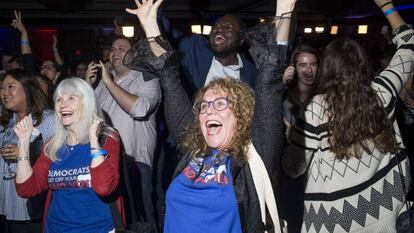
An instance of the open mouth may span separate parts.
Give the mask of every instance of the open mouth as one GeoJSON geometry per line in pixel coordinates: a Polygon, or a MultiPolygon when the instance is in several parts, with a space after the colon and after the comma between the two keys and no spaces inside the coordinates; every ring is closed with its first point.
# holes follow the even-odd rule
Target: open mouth
{"type": "Polygon", "coordinates": [[[221,130],[223,125],[222,126],[221,122],[212,120],[206,122],[207,132],[208,135],[215,135],[219,133],[220,133],[221,130]]]}
{"type": "Polygon", "coordinates": [[[73,116],[73,112],[67,111],[64,111],[60,112],[62,119],[64,119],[69,118],[73,116]]]}
{"type": "Polygon", "coordinates": [[[314,78],[313,74],[304,74],[305,79],[309,80],[313,80],[314,78]]]}
{"type": "Polygon", "coordinates": [[[121,59],[117,56],[112,56],[112,61],[118,61],[121,59]]]}
{"type": "Polygon", "coordinates": [[[216,34],[214,38],[214,42],[217,43],[224,43],[226,42],[226,38],[222,35],[220,34],[216,34]]]}

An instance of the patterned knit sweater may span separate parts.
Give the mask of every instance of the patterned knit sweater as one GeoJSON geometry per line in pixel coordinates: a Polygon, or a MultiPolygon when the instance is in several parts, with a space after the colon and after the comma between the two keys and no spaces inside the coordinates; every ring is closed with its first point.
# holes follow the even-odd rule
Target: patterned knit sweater
{"type": "MultiPolygon", "coordinates": [[[[307,172],[307,178],[304,202],[304,213],[302,227],[302,232],[384,232],[388,233],[395,232],[395,224],[398,214],[403,211],[405,198],[398,165],[400,160],[406,187],[410,183],[409,170],[407,155],[403,152],[396,154],[389,153],[385,154],[374,148],[372,154],[364,153],[360,159],[354,157],[348,160],[338,160],[329,148],[327,126],[326,103],[323,95],[316,95],[306,109],[304,117],[299,119],[293,131],[287,154],[283,160],[284,169],[292,178],[307,172]]],[[[394,36],[393,41],[398,48],[388,67],[373,80],[371,86],[375,90],[387,113],[389,118],[393,120],[396,100],[399,92],[408,78],[414,75],[414,33],[412,29],[407,29],[394,36]]],[[[398,126],[394,120],[393,124],[397,141],[402,143],[398,126]]]]}

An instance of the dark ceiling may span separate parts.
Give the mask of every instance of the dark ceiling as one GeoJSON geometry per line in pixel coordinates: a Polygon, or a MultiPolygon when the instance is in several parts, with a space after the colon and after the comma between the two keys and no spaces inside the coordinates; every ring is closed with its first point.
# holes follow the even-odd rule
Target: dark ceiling
{"type": "MultiPolygon", "coordinates": [[[[121,16],[135,20],[132,16],[128,16],[124,10],[127,7],[134,7],[134,0],[0,0],[0,26],[9,25],[13,17],[13,9],[21,10],[23,17],[23,21],[26,25],[36,27],[81,28],[112,27],[114,18],[121,16]]],[[[268,16],[272,16],[275,11],[275,1],[271,0],[165,0],[162,6],[165,16],[179,24],[187,24],[196,21],[211,21],[225,13],[232,13],[237,15],[241,18],[256,22],[259,17],[268,16]]],[[[350,19],[356,21],[361,21],[361,17],[372,21],[384,20],[379,10],[372,0],[298,0],[297,9],[299,22],[315,21],[320,20],[332,22],[350,19]]],[[[414,0],[394,0],[395,5],[413,5],[414,0]]],[[[413,22],[414,9],[412,8],[403,11],[413,22]]]]}
{"type": "MultiPolygon", "coordinates": [[[[0,23],[4,25],[9,23],[14,15],[12,13],[15,8],[22,11],[24,21],[29,24],[62,26],[83,24],[86,25],[99,25],[112,24],[112,20],[117,16],[121,15],[125,15],[124,8],[134,6],[134,0],[28,0],[0,0],[0,23]]],[[[270,16],[274,14],[275,6],[275,2],[270,0],[164,0],[162,7],[166,15],[172,19],[184,20],[200,18],[206,18],[228,12],[234,13],[242,18],[249,19],[256,19],[261,16],[270,16]]],[[[337,17],[351,15],[375,14],[379,12],[372,0],[299,0],[298,5],[298,11],[310,15],[327,15],[333,17],[337,17]]],[[[413,0],[397,0],[393,2],[397,5],[404,5],[413,3],[413,0]]]]}
{"type": "MultiPolygon", "coordinates": [[[[34,44],[49,46],[52,42],[50,33],[55,33],[58,29],[59,44],[63,51],[70,55],[75,51],[84,53],[93,52],[96,47],[96,42],[93,38],[99,40],[102,30],[95,29],[110,28],[107,32],[111,32],[113,28],[113,20],[121,15],[124,22],[129,19],[136,23],[136,18],[127,14],[124,10],[127,7],[134,7],[134,0],[0,0],[0,32],[9,31],[1,36],[8,38],[0,38],[0,51],[5,48],[11,51],[19,47],[18,38],[19,34],[14,30],[9,30],[11,21],[14,17],[13,10],[21,10],[23,23],[32,30],[31,39],[34,44]],[[43,32],[39,34],[32,31],[38,28],[43,32]],[[50,28],[53,32],[46,32],[46,36],[42,34],[50,28]]],[[[372,0],[298,0],[296,9],[297,15],[294,21],[292,29],[295,33],[295,39],[299,40],[304,38],[321,47],[332,39],[328,33],[304,35],[303,31],[304,27],[341,25],[340,36],[351,35],[355,30],[355,26],[362,23],[373,25],[374,31],[378,31],[386,23],[380,11],[372,0]]],[[[164,0],[162,7],[164,14],[174,23],[174,27],[184,32],[190,31],[188,25],[194,23],[210,23],[225,13],[232,13],[247,21],[248,25],[253,25],[257,23],[259,18],[274,15],[275,11],[275,0],[164,0]]],[[[410,4],[411,8],[400,11],[409,23],[414,24],[414,0],[394,0],[395,6],[406,6],[410,4]]],[[[51,51],[36,49],[35,53],[42,59],[50,55],[51,51]]]]}
{"type": "MultiPolygon", "coordinates": [[[[112,20],[117,16],[126,14],[124,8],[134,6],[134,0],[37,0],[0,0],[0,15],[2,18],[2,23],[9,22],[13,16],[12,12],[15,9],[22,11],[24,20],[37,24],[42,24],[46,23],[59,25],[60,24],[82,22],[88,24],[101,23],[112,23],[112,20]]],[[[271,15],[274,10],[274,3],[267,1],[235,1],[227,0],[215,1],[187,0],[165,0],[162,7],[166,15],[173,19],[192,19],[205,16],[212,14],[221,14],[224,12],[236,10],[244,18],[258,17],[256,15],[271,15]]]]}

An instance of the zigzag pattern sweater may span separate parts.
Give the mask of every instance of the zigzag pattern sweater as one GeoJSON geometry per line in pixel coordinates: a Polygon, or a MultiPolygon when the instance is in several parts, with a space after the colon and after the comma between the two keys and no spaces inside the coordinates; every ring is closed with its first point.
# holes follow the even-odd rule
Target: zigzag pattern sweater
{"type": "MultiPolygon", "coordinates": [[[[360,159],[354,158],[347,160],[337,160],[329,148],[327,127],[328,119],[325,109],[326,103],[322,94],[314,97],[307,107],[303,118],[299,119],[292,133],[287,155],[283,162],[285,170],[290,176],[294,177],[307,172],[304,206],[304,214],[302,228],[302,232],[384,232],[388,233],[395,232],[395,224],[397,216],[404,208],[405,197],[398,165],[400,160],[406,185],[410,183],[408,159],[404,153],[399,153],[399,160],[395,154],[383,154],[374,148],[372,155],[364,153],[360,159]]],[[[412,29],[407,29],[394,36],[393,41],[398,48],[388,67],[373,80],[371,86],[376,92],[388,115],[389,119],[393,119],[397,96],[407,79],[413,75],[414,61],[414,33],[412,29]]],[[[393,125],[395,130],[397,141],[402,143],[398,126],[394,120],[393,125]]]]}

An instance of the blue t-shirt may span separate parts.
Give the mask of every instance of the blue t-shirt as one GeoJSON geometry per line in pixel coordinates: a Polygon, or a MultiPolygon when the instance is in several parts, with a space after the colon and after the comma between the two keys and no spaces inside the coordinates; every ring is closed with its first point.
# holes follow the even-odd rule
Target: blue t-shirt
{"type": "Polygon", "coordinates": [[[212,233],[242,233],[237,203],[234,192],[232,179],[230,171],[230,160],[228,156],[216,158],[217,151],[213,151],[207,158],[199,158],[191,160],[187,166],[172,182],[166,194],[166,212],[164,229],[164,233],[191,233],[195,232],[212,233]]]}
{"type": "Polygon", "coordinates": [[[57,153],[59,161],[50,163],[48,178],[49,187],[52,191],[52,197],[46,218],[45,233],[59,233],[63,232],[68,233],[90,232],[97,233],[107,233],[114,229],[114,226],[109,205],[101,200],[94,191],[91,186],[91,178],[89,169],[91,164],[90,151],[90,144],[84,145],[79,144],[74,146],[69,146],[65,145],[60,148],[57,153]]]}

